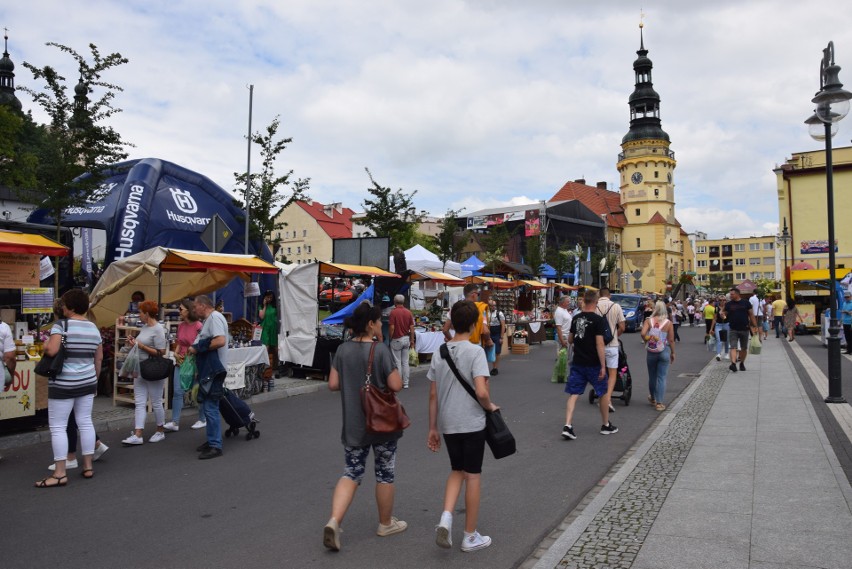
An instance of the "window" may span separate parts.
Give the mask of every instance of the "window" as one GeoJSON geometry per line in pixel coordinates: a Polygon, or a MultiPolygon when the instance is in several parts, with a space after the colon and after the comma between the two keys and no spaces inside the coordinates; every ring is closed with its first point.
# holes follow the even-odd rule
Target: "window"
{"type": "Polygon", "coordinates": [[[732,256],[732,246],[730,245],[723,245],[722,248],[722,256],[724,257],[728,257],[732,256]]]}
{"type": "Polygon", "coordinates": [[[637,217],[641,216],[641,210],[640,208],[636,208],[635,210],[635,214],[637,217]]]}
{"type": "Polygon", "coordinates": [[[707,266],[707,260],[697,260],[697,264],[696,262],[698,268],[706,268],[707,266]]]}
{"type": "Polygon", "coordinates": [[[763,264],[772,265],[775,263],[775,258],[773,257],[764,257],[763,260],[763,264]]]}
{"type": "Polygon", "coordinates": [[[745,244],[734,244],[734,251],[739,252],[744,252],[745,250],[745,244]]]}
{"type": "Polygon", "coordinates": [[[656,189],[655,187],[654,192],[655,197],[659,197],[659,189],[656,189]]]}
{"type": "Polygon", "coordinates": [[[302,233],[302,237],[306,237],[307,235],[307,229],[303,229],[302,233]]]}
{"type": "Polygon", "coordinates": [[[659,178],[659,171],[654,171],[654,178],[659,178]]]}
{"type": "Polygon", "coordinates": [[[301,246],[300,246],[298,247],[297,248],[297,255],[301,255],[301,246]]]}
{"type": "Polygon", "coordinates": [[[641,238],[636,238],[636,244],[637,248],[641,247],[641,238]]]}
{"type": "Polygon", "coordinates": [[[308,245],[306,245],[305,248],[307,254],[310,254],[312,251],[312,246],[308,245]]]}
{"type": "Polygon", "coordinates": [[[763,249],[766,250],[774,250],[774,243],[772,242],[766,242],[764,243],[763,244],[763,249]]]}
{"type": "Polygon", "coordinates": [[[764,278],[769,279],[775,279],[775,275],[774,271],[764,272],[764,278]]]}
{"type": "Polygon", "coordinates": [[[738,281],[745,280],[746,276],[746,273],[735,273],[735,279],[738,281]]]}
{"type": "Polygon", "coordinates": [[[707,251],[707,250],[706,246],[702,245],[701,245],[697,247],[697,253],[701,254],[705,254],[707,251]]]}
{"type": "Polygon", "coordinates": [[[751,273],[751,277],[750,278],[754,280],[759,279],[761,278],[762,274],[763,273],[759,272],[756,271],[751,273]]]}
{"type": "Polygon", "coordinates": [[[719,246],[710,246],[709,249],[709,256],[712,257],[718,257],[720,253],[720,250],[719,246]]]}
{"type": "Polygon", "coordinates": [[[750,243],[749,246],[749,250],[752,251],[756,251],[760,250],[760,243],[750,243]]]}
{"type": "Polygon", "coordinates": [[[752,265],[757,265],[761,264],[761,258],[757,257],[750,257],[749,260],[749,264],[752,265]]]}
{"type": "Polygon", "coordinates": [[[287,254],[290,255],[292,253],[291,248],[292,247],[287,247],[287,254]]]}

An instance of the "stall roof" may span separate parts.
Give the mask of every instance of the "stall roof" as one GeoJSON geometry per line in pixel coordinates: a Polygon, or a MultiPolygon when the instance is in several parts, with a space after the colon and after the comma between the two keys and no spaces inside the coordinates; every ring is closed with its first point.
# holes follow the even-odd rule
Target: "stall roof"
{"type": "Polygon", "coordinates": [[[165,258],[160,262],[159,267],[161,271],[197,271],[201,269],[217,269],[236,272],[277,274],[279,268],[253,255],[222,254],[174,249],[168,249],[165,258]]]}
{"type": "Polygon", "coordinates": [[[67,256],[69,252],[67,247],[46,237],[35,234],[28,234],[12,231],[4,230],[0,230],[0,252],[58,256],[67,256]]]}
{"type": "Polygon", "coordinates": [[[550,288],[554,285],[547,283],[543,283],[539,281],[531,280],[522,280],[524,279],[515,281],[518,285],[524,285],[538,290],[543,289],[550,288]]]}
{"type": "Polygon", "coordinates": [[[464,278],[465,283],[484,284],[488,284],[493,286],[496,288],[513,288],[516,286],[514,282],[496,277],[478,276],[470,276],[464,278]]]}
{"type": "Polygon", "coordinates": [[[553,286],[556,287],[568,290],[577,290],[581,287],[577,286],[574,286],[563,283],[553,283],[553,286]]]}
{"type": "Polygon", "coordinates": [[[361,276],[388,277],[400,277],[400,275],[386,271],[377,267],[372,266],[356,265],[337,263],[329,263],[321,262],[319,265],[319,274],[322,276],[361,276]]]}
{"type": "Polygon", "coordinates": [[[427,280],[431,280],[439,284],[443,284],[451,286],[462,286],[465,284],[465,280],[450,274],[438,271],[415,271],[410,279],[414,281],[427,280]]]}

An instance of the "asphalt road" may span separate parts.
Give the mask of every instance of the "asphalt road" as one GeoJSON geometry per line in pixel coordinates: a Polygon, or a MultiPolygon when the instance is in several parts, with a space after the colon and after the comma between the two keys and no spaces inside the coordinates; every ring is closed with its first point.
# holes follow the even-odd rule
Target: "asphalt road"
{"type": "MultiPolygon", "coordinates": [[[[409,523],[408,532],[385,539],[375,536],[377,522],[371,468],[344,522],[341,553],[331,553],[321,546],[321,530],[329,515],[332,490],[342,471],[339,395],[325,391],[255,405],[262,435],[258,440],[226,439],[224,458],[197,461],[194,448],[204,440],[202,434],[188,429],[188,418],[181,432],[168,435],[165,442],[124,449],[119,443],[126,433],[102,433],[111,450],[97,464],[95,479],[84,480],[73,470],[67,488],[35,490],[31,483],[49,474],[50,447],[46,444],[6,451],[0,469],[3,500],[0,547],[4,569],[58,565],[83,568],[352,567],[514,567],[520,564],[660,415],[647,404],[647,376],[642,345],[636,333],[623,336],[634,381],[634,396],[628,408],[619,400],[612,421],[621,429],[616,435],[601,437],[599,411],[583,397],[573,420],[578,440],[561,440],[565,401],[563,386],[549,382],[556,348],[552,342],[533,347],[529,356],[507,356],[491,385],[493,400],[501,405],[519,444],[517,455],[498,461],[486,456],[479,529],[495,540],[491,548],[470,555],[434,546],[434,527],[441,513],[443,486],[450,467],[445,453],[433,454],[426,449],[428,381],[422,364],[402,397],[413,423],[398,447],[395,515],[409,523]]],[[[702,343],[703,328],[682,329],[677,361],[669,375],[668,393],[670,402],[711,359],[702,343]]],[[[455,545],[460,541],[463,515],[459,509],[453,536],[455,545]]]]}

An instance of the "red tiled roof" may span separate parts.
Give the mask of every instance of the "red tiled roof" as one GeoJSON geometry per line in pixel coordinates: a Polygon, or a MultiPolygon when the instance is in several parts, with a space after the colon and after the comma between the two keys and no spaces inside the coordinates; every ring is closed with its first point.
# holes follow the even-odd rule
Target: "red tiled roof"
{"type": "Polygon", "coordinates": [[[575,200],[579,201],[585,206],[598,215],[606,214],[607,226],[621,228],[627,225],[626,217],[620,203],[620,193],[572,181],[565,184],[549,201],[558,201],[575,200]]]}
{"type": "Polygon", "coordinates": [[[341,208],[340,213],[336,210],[332,209],[330,215],[324,211],[325,204],[315,201],[309,203],[305,201],[296,201],[296,204],[314,218],[322,229],[332,238],[352,238],[352,223],[351,219],[354,211],[348,208],[341,208]]]}
{"type": "Polygon", "coordinates": [[[648,224],[667,224],[667,220],[658,212],[656,212],[648,222],[648,224]]]}

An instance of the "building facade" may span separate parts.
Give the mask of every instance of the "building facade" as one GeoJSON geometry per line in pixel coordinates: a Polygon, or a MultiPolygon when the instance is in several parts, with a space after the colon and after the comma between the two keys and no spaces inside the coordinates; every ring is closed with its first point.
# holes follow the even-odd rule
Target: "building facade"
{"type": "Polygon", "coordinates": [[[339,238],[352,238],[352,210],[344,207],[340,203],[324,204],[311,200],[299,200],[293,202],[279,212],[275,218],[276,223],[285,223],[284,227],[269,237],[270,247],[274,250],[276,260],[286,260],[291,263],[302,264],[314,261],[331,262],[333,254],[333,240],[339,238]]]}
{"type": "Polygon", "coordinates": [[[779,279],[779,262],[776,249],[776,235],[766,235],[757,237],[739,238],[705,239],[696,241],[695,262],[695,285],[714,291],[724,291],[747,279],[754,282],[760,279],[779,279]]]}

